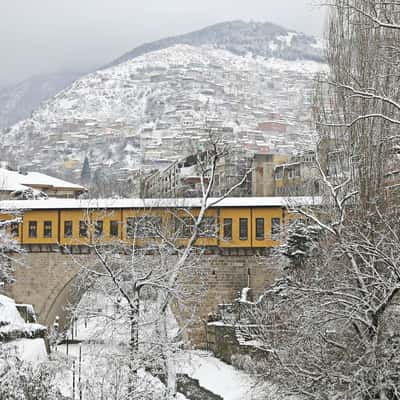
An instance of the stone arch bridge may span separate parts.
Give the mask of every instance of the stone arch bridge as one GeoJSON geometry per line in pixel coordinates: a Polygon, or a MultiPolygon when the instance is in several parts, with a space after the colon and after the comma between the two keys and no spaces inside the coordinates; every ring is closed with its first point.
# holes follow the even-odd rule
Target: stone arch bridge
{"type": "MultiPolygon", "coordinates": [[[[54,323],[56,316],[60,317],[61,326],[67,327],[70,315],[70,308],[79,302],[82,292],[76,289],[77,278],[80,269],[79,265],[94,265],[97,261],[97,257],[89,252],[76,254],[64,253],[54,247],[52,250],[28,251],[22,255],[18,255],[12,262],[15,272],[16,282],[6,288],[6,294],[10,295],[18,303],[27,303],[33,305],[39,322],[50,327],[54,323]]],[[[250,287],[255,295],[261,294],[264,288],[273,282],[280,274],[280,267],[275,265],[272,258],[268,256],[261,257],[251,251],[233,250],[227,254],[212,254],[203,256],[207,260],[202,261],[199,267],[205,292],[201,300],[195,299],[196,307],[194,324],[189,330],[189,337],[194,345],[201,347],[205,346],[206,335],[204,322],[209,314],[217,311],[218,304],[231,302],[237,297],[241,289],[245,287],[250,287]]]]}

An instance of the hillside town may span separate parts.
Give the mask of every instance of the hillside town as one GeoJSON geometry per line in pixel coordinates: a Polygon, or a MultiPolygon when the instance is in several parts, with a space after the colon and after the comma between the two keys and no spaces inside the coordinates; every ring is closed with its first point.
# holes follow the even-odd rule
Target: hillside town
{"type": "Polygon", "coordinates": [[[255,57],[237,56],[222,50],[178,46],[143,56],[114,67],[93,73],[75,82],[72,87],[60,93],[39,108],[30,119],[20,122],[5,133],[1,147],[4,161],[9,161],[11,166],[47,173],[79,183],[85,156],[89,160],[92,176],[103,177],[108,181],[127,181],[155,168],[162,169],[181,158],[182,154],[191,155],[194,146],[201,146],[207,142],[210,130],[216,131],[226,143],[256,153],[273,152],[291,154],[297,150],[299,145],[304,149],[312,146],[313,138],[310,107],[313,73],[324,70],[325,65],[314,61],[265,60],[255,57]],[[38,149],[35,157],[28,160],[22,155],[29,149],[38,149]]]}

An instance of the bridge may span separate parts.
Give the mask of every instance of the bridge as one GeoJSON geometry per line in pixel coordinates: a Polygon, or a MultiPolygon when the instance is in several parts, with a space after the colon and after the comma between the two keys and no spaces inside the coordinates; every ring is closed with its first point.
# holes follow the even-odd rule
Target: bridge
{"type": "MultiPolygon", "coordinates": [[[[82,292],[76,284],[79,277],[80,265],[98,266],[98,259],[93,252],[93,246],[109,246],[117,242],[127,249],[134,243],[139,246],[148,246],[150,238],[154,240],[155,234],[142,227],[146,226],[172,234],[178,248],[185,245],[193,216],[199,213],[199,199],[149,201],[136,199],[112,200],[84,200],[59,199],[51,200],[0,202],[0,219],[11,219],[17,212],[23,221],[17,225],[11,225],[9,231],[25,250],[24,254],[12,256],[11,266],[15,269],[16,284],[6,286],[6,293],[20,303],[28,303],[33,305],[41,323],[51,327],[58,315],[64,327],[68,324],[71,308],[79,302],[82,292]]],[[[288,199],[276,198],[227,198],[207,210],[204,228],[195,244],[205,249],[201,264],[183,278],[192,289],[201,286],[205,289],[200,303],[197,296],[192,301],[197,321],[189,328],[190,340],[201,348],[205,342],[205,323],[209,314],[217,311],[217,304],[232,302],[244,287],[251,287],[255,295],[259,294],[280,275],[280,269],[269,255],[271,249],[279,245],[286,223],[295,216],[288,211],[288,199]]],[[[315,200],[308,198],[296,198],[297,203],[310,204],[315,200]]],[[[120,257],[131,257],[128,251],[120,257]]],[[[150,250],[145,257],[154,257],[150,250]]]]}

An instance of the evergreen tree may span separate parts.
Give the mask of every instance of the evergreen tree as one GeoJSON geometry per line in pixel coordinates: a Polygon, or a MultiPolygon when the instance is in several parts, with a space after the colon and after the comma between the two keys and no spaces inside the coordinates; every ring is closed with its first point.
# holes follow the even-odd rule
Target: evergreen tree
{"type": "Polygon", "coordinates": [[[91,173],[90,169],[89,160],[87,156],[85,156],[81,174],[81,182],[84,183],[89,183],[91,179],[91,173]]]}

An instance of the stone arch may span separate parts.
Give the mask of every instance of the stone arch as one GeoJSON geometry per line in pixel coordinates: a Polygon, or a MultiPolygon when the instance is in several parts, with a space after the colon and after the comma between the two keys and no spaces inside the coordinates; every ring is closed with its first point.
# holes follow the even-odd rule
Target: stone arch
{"type": "Polygon", "coordinates": [[[38,322],[50,327],[54,322],[57,314],[60,318],[60,328],[66,328],[68,324],[70,315],[69,306],[78,303],[84,291],[75,289],[75,283],[80,269],[79,264],[86,264],[93,261],[91,255],[70,255],[57,252],[40,252],[36,253],[26,253],[17,257],[13,261],[13,265],[15,272],[16,283],[7,287],[7,293],[18,303],[25,303],[32,304],[38,318],[38,322]]]}

